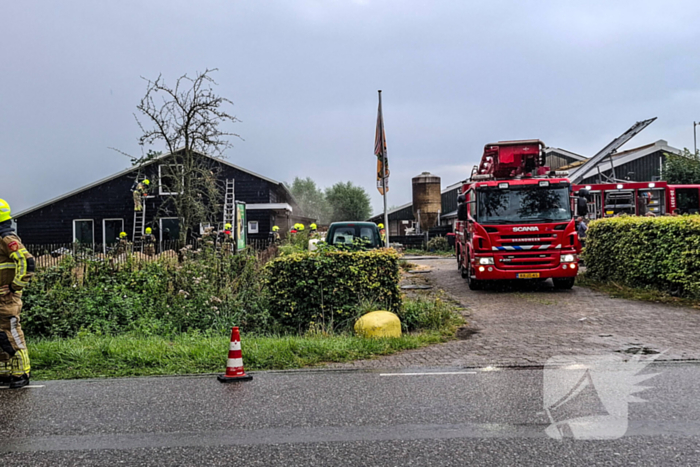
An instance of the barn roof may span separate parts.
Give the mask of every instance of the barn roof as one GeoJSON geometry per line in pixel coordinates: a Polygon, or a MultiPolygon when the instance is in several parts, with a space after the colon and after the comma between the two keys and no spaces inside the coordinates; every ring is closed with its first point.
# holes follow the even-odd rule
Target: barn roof
{"type": "MultiPolygon", "coordinates": [[[[615,153],[612,158],[613,163],[613,167],[617,167],[632,161],[655,153],[661,151],[668,153],[677,154],[682,153],[679,149],[669,146],[667,140],[658,140],[657,142],[615,153]]],[[[558,170],[570,170],[570,177],[574,175],[583,162],[576,162],[568,166],[559,168],[558,170]]],[[[598,174],[597,166],[589,168],[583,176],[584,179],[598,174]]],[[[610,169],[610,164],[602,162],[598,165],[603,172],[610,169]]],[[[606,157],[604,161],[609,161],[606,157]]]]}

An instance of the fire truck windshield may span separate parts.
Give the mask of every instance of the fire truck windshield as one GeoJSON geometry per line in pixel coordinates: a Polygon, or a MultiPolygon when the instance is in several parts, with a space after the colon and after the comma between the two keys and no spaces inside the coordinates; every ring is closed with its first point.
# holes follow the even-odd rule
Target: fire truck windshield
{"type": "Polygon", "coordinates": [[[484,224],[537,223],[569,221],[572,217],[569,196],[569,186],[556,186],[542,187],[535,185],[527,185],[527,186],[499,189],[492,187],[477,189],[477,199],[478,207],[477,222],[484,224]]]}

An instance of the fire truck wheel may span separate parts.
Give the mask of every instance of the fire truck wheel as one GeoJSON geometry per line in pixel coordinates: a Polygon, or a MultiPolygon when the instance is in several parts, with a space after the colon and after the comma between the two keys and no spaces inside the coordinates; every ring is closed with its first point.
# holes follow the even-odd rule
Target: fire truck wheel
{"type": "MultiPolygon", "coordinates": [[[[484,282],[480,280],[477,280],[472,278],[470,272],[472,271],[469,271],[466,276],[467,282],[470,290],[482,290],[484,286],[484,282]]],[[[464,270],[468,270],[472,268],[469,267],[467,268],[463,268],[463,278],[464,276],[464,270]]]]}
{"type": "Polygon", "coordinates": [[[558,289],[571,289],[574,285],[575,281],[575,277],[571,277],[569,278],[553,278],[553,283],[555,288],[558,289]]]}

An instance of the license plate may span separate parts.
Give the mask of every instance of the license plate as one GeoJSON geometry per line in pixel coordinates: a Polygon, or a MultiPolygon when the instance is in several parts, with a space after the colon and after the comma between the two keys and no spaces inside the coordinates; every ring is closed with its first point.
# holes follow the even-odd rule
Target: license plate
{"type": "Polygon", "coordinates": [[[528,279],[537,278],[541,277],[539,273],[518,273],[517,276],[517,278],[528,279]]]}

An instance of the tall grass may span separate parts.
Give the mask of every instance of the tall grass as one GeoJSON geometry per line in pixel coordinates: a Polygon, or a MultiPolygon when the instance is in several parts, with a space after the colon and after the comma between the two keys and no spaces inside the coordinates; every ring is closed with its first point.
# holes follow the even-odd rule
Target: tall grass
{"type": "MultiPolygon", "coordinates": [[[[221,372],[225,370],[230,336],[218,335],[207,335],[195,332],[172,337],[124,335],[118,336],[87,336],[68,339],[39,339],[30,341],[28,345],[33,369],[33,379],[62,379],[187,374],[221,372]]],[[[246,370],[292,369],[318,365],[329,362],[343,362],[399,352],[445,341],[450,339],[438,330],[419,334],[406,334],[399,338],[387,339],[366,339],[348,335],[324,336],[244,336],[242,344],[246,370]]]]}

